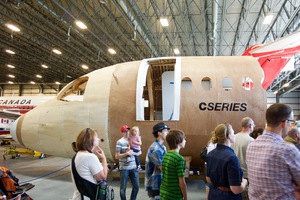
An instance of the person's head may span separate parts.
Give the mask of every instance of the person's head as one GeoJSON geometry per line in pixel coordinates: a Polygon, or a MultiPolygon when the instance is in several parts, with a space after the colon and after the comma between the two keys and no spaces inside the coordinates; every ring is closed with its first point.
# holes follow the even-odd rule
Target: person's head
{"type": "Polygon", "coordinates": [[[267,126],[273,129],[278,129],[280,130],[282,135],[286,135],[290,127],[291,123],[292,123],[296,122],[293,119],[293,112],[291,108],[287,105],[281,103],[277,103],[272,105],[267,109],[266,114],[266,116],[267,126]]]}
{"type": "Polygon", "coordinates": [[[292,128],[288,131],[287,135],[296,140],[297,141],[299,141],[300,137],[300,132],[298,128],[292,128]]]}
{"type": "Polygon", "coordinates": [[[133,136],[139,135],[139,127],[135,126],[133,126],[130,130],[130,135],[133,136]]]}
{"type": "Polygon", "coordinates": [[[97,146],[99,145],[99,140],[97,132],[95,130],[88,128],[86,128],[82,130],[77,137],[76,144],[76,150],[78,151],[82,150],[86,150],[90,152],[92,152],[92,149],[97,146]]]}
{"type": "Polygon", "coordinates": [[[153,126],[153,132],[152,132],[155,138],[159,138],[159,137],[164,140],[166,139],[166,135],[167,135],[170,129],[165,123],[161,122],[153,126]]]}
{"type": "Polygon", "coordinates": [[[246,118],[243,118],[241,122],[242,128],[249,131],[249,133],[253,132],[255,125],[253,120],[249,117],[244,117],[246,118]]]}
{"type": "Polygon", "coordinates": [[[130,127],[127,125],[123,125],[122,127],[121,125],[120,131],[123,135],[123,137],[128,138],[129,137],[130,127]]]}
{"type": "Polygon", "coordinates": [[[217,125],[213,132],[212,131],[212,136],[211,140],[213,144],[225,144],[228,139],[231,143],[234,143],[235,138],[234,133],[234,131],[232,127],[229,123],[223,123],[218,125],[217,125]]]}
{"type": "Polygon", "coordinates": [[[170,149],[173,150],[173,149],[177,149],[178,145],[179,146],[182,148],[186,147],[185,146],[186,141],[185,139],[185,135],[183,131],[178,129],[172,129],[168,134],[166,137],[166,140],[170,149]]]}
{"type": "Polygon", "coordinates": [[[259,136],[263,134],[264,130],[264,128],[258,127],[259,128],[255,128],[254,130],[250,135],[251,137],[255,139],[259,136]]]}

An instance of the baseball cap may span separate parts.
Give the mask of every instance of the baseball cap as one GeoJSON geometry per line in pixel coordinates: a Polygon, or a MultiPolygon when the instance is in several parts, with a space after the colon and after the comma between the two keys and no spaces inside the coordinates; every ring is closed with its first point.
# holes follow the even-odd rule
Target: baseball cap
{"type": "Polygon", "coordinates": [[[167,126],[169,125],[164,124],[166,123],[161,122],[153,126],[153,133],[161,131],[165,129],[169,130],[171,129],[167,126]]]}
{"type": "Polygon", "coordinates": [[[126,130],[130,130],[129,126],[127,125],[123,125],[120,130],[121,132],[125,132],[126,130]]]}

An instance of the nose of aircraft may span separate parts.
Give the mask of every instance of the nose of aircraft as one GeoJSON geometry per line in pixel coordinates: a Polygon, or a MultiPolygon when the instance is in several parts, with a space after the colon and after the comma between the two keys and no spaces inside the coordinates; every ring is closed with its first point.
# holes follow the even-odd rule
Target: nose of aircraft
{"type": "Polygon", "coordinates": [[[23,145],[21,138],[21,123],[24,116],[22,116],[20,117],[14,121],[12,125],[11,126],[10,132],[13,139],[18,143],[22,145],[23,145]]]}

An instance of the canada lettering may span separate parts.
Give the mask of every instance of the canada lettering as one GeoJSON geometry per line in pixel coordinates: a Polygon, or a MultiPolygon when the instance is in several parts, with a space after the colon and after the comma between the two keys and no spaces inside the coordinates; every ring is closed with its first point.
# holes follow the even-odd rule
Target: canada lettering
{"type": "Polygon", "coordinates": [[[31,100],[22,99],[20,100],[0,100],[0,104],[3,105],[19,105],[17,104],[21,105],[20,104],[22,105],[31,104],[31,100]]]}
{"type": "Polygon", "coordinates": [[[208,103],[202,102],[199,105],[199,109],[202,111],[206,111],[204,110],[211,111],[246,111],[247,109],[247,103],[225,103],[215,102],[217,103],[211,102],[208,103]]]}

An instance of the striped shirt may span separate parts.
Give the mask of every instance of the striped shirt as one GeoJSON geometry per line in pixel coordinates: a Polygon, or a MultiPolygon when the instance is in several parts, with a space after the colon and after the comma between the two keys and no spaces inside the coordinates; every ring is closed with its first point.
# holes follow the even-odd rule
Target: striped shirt
{"type": "Polygon", "coordinates": [[[163,171],[162,182],[160,189],[160,195],[162,200],[182,200],[183,198],[179,184],[179,177],[184,177],[185,165],[184,158],[176,151],[168,151],[164,157],[163,159],[162,166],[163,171]]]}
{"type": "Polygon", "coordinates": [[[248,167],[249,189],[249,198],[255,200],[263,200],[268,199],[277,200],[292,200],[296,199],[293,193],[295,190],[295,183],[300,183],[300,151],[293,145],[287,144],[280,135],[270,132],[264,132],[264,134],[251,143],[248,147],[246,154],[246,162],[248,167]]]}
{"type": "MultiPolygon", "coordinates": [[[[123,157],[119,159],[119,169],[122,170],[131,170],[136,168],[136,166],[135,157],[132,155],[130,156],[123,157]]],[[[116,146],[116,152],[121,154],[125,153],[129,146],[129,141],[124,138],[123,137],[117,141],[116,146]]]]}

